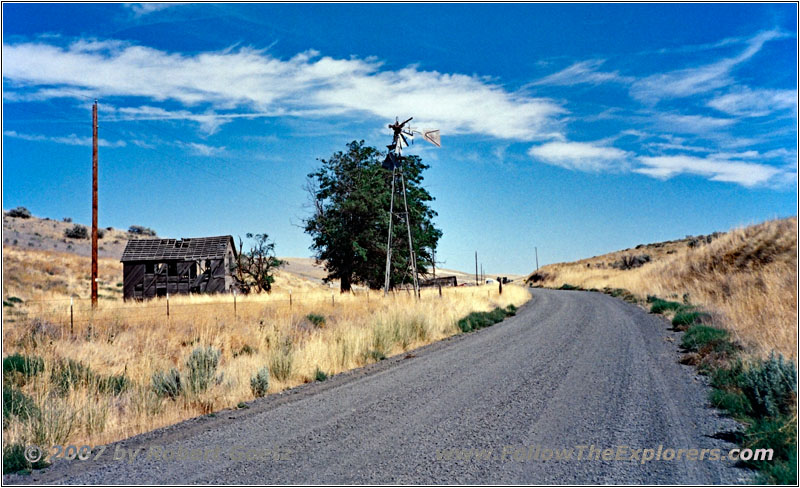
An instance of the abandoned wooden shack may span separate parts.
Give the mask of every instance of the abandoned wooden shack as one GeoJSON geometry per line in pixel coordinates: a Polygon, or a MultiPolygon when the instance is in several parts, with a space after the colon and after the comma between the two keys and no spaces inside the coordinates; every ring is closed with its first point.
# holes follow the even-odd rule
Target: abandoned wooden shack
{"type": "Polygon", "coordinates": [[[125,300],[132,299],[139,300],[175,294],[200,293],[220,293],[233,291],[238,282],[232,273],[236,260],[237,254],[232,236],[224,236],[177,239],[137,239],[129,240],[122,255],[123,271],[123,296],[125,300]]]}

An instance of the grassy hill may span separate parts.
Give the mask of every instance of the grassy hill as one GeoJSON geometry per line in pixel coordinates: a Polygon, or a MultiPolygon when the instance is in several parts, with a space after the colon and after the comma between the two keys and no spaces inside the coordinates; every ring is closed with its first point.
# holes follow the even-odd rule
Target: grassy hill
{"type": "Polygon", "coordinates": [[[558,287],[567,284],[587,289],[623,288],[642,298],[652,295],[699,305],[711,312],[716,323],[730,331],[735,338],[756,355],[767,356],[772,349],[796,360],[797,339],[797,217],[791,217],[704,236],[690,236],[683,239],[644,245],[569,263],[559,263],[546,266],[528,276],[526,281],[534,286],[558,287]]]}

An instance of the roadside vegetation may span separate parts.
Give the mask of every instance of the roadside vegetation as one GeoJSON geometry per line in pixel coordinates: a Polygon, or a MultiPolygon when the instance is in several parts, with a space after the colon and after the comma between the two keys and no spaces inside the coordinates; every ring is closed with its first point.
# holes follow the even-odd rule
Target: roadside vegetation
{"type": "Polygon", "coordinates": [[[424,289],[420,300],[404,290],[385,297],[379,292],[362,290],[342,295],[320,286],[294,293],[291,305],[288,293],[280,291],[238,297],[235,311],[230,296],[170,296],[170,314],[167,318],[164,298],[140,303],[104,298],[93,315],[85,302],[76,308],[72,331],[68,312],[51,315],[52,302],[32,300],[26,293],[14,306],[16,320],[3,323],[4,374],[4,470],[31,469],[21,456],[20,446],[61,444],[90,445],[103,444],[225,408],[233,408],[256,398],[312,381],[323,381],[334,375],[462,332],[461,319],[466,318],[474,329],[484,326],[482,311],[495,322],[510,314],[530,296],[522,286],[504,286],[502,296],[495,287],[444,288],[442,298],[435,289],[424,289]]]}
{"type": "Polygon", "coordinates": [[[711,404],[722,410],[742,424],[743,429],[735,434],[734,441],[743,447],[753,449],[773,449],[772,461],[739,461],[758,472],[755,482],[761,484],[797,484],[797,369],[794,362],[774,352],[765,358],[746,354],[741,344],[737,342],[729,331],[715,325],[711,316],[691,305],[652,297],[648,299],[651,312],[668,315],[674,328],[684,332],[681,343],[684,354],[681,359],[682,363],[696,366],[701,373],[709,377],[712,389],[709,396],[711,404]]]}

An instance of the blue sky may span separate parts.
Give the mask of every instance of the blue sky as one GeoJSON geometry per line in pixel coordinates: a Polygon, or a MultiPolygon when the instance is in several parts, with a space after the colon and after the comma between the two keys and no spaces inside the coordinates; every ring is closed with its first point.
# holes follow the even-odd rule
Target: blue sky
{"type": "Polygon", "coordinates": [[[27,206],[35,215],[91,221],[91,100],[100,103],[100,226],[124,227],[140,223],[172,237],[268,232],[281,256],[309,256],[310,239],[300,228],[307,213],[304,178],[318,163],[356,138],[381,148],[391,141],[386,125],[396,116],[442,130],[442,149],[419,142],[409,149],[431,165],[424,183],[436,198],[437,224],[444,232],[437,255],[448,268],[472,270],[475,249],[486,270],[525,274],[534,268],[534,246],[538,246],[540,264],[577,259],[644,243],[705,233],[797,213],[797,6],[793,4],[410,4],[406,5],[148,4],[3,4],[3,207],[27,206]]]}

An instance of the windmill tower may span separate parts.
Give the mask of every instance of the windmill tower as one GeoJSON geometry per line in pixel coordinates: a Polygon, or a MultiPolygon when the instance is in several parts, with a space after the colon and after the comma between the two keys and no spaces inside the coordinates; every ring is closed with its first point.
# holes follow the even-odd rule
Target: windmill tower
{"type": "Polygon", "coordinates": [[[396,119],[395,123],[387,125],[393,132],[393,140],[391,145],[387,146],[389,150],[383,166],[392,171],[392,176],[386,263],[384,295],[388,294],[390,283],[392,244],[392,237],[394,214],[394,202],[396,182],[399,178],[403,194],[404,213],[402,212],[407,227],[410,263],[414,286],[415,296],[419,297],[419,283],[416,262],[416,257],[413,246],[410,221],[410,215],[407,203],[407,195],[403,168],[402,149],[409,146],[409,139],[413,142],[414,135],[419,134],[427,141],[441,148],[440,130],[436,129],[414,129],[405,125],[413,119],[413,117],[401,123],[396,119]]]}

